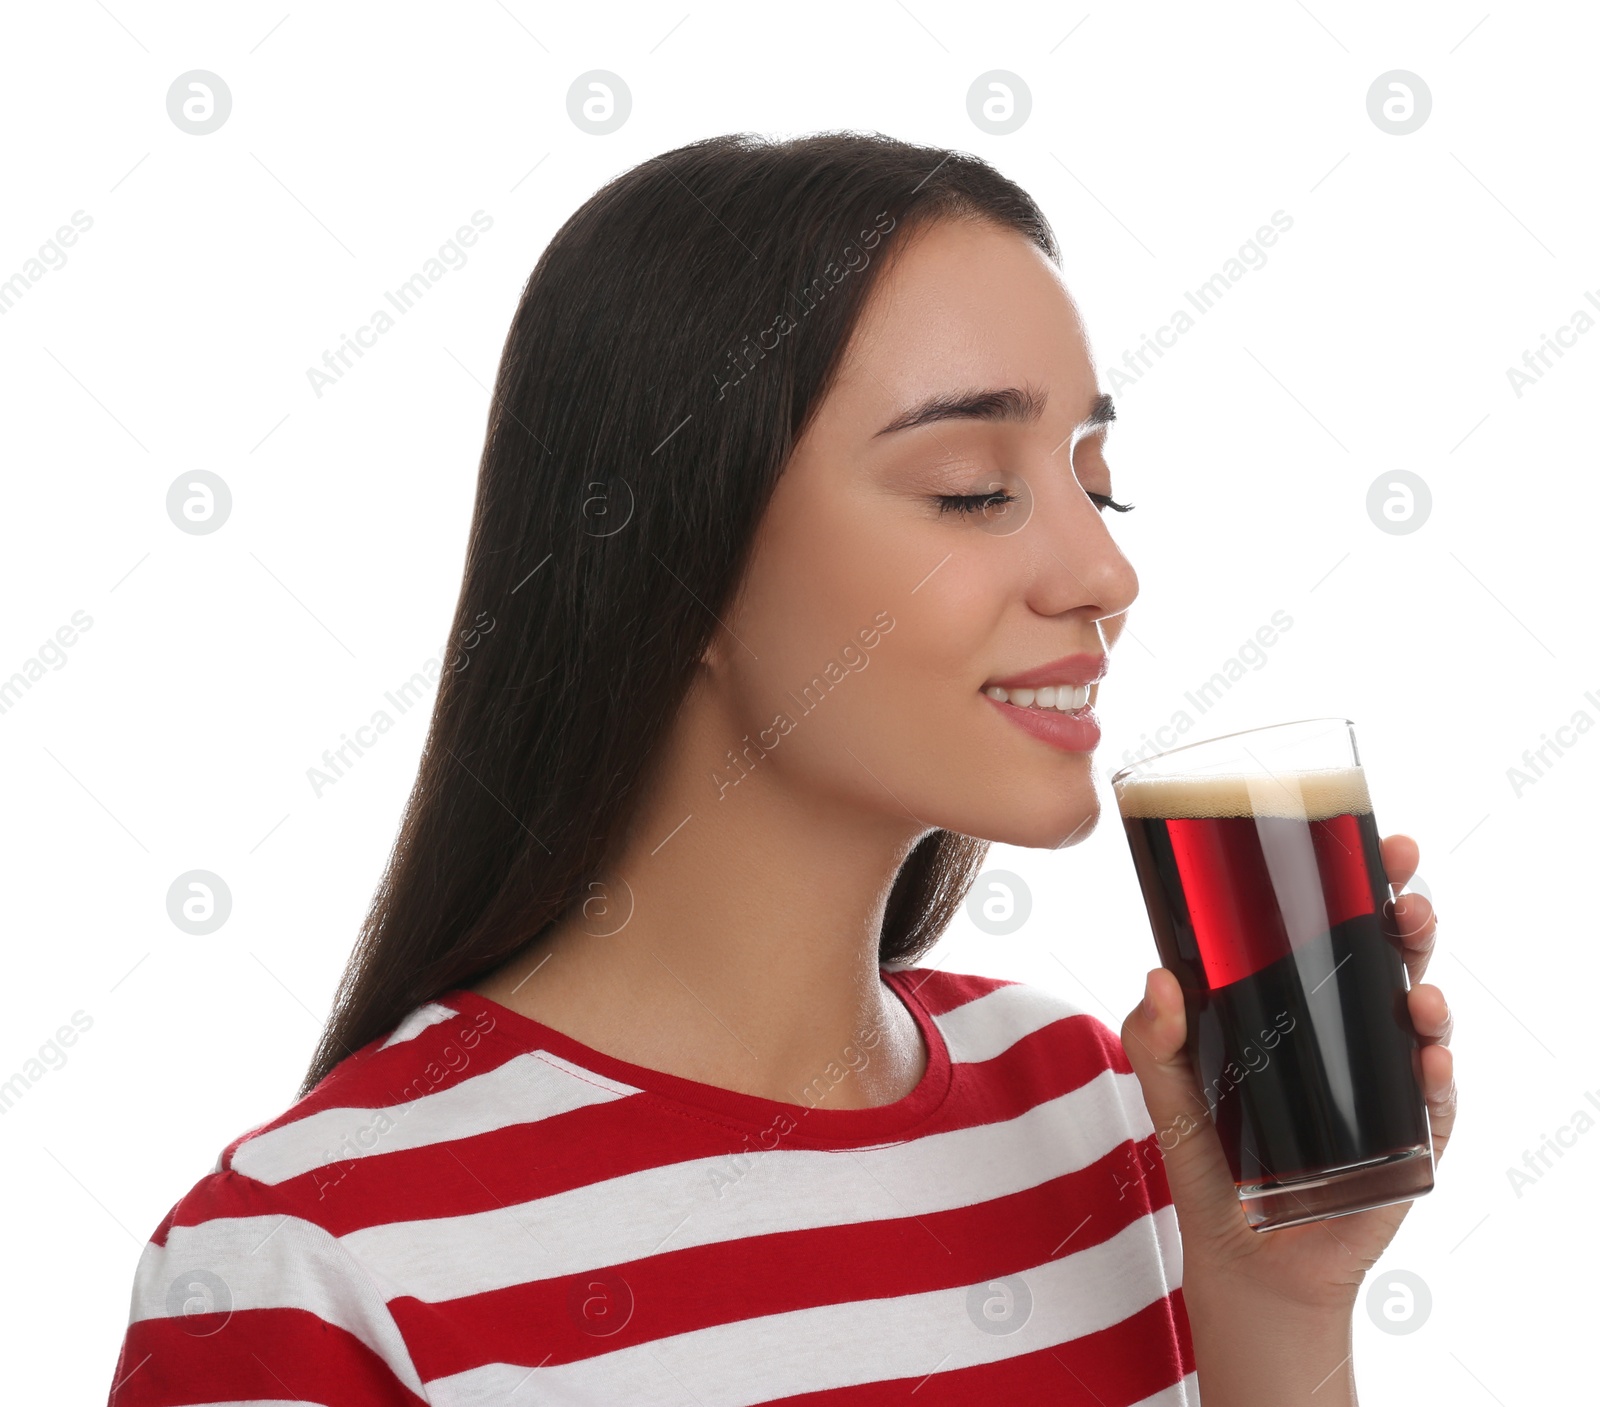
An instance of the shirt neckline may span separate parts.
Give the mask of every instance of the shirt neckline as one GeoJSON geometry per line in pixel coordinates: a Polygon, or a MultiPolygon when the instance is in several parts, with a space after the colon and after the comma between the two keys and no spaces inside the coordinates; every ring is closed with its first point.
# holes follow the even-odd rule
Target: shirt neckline
{"type": "MultiPolygon", "coordinates": [[[[593,1072],[634,1087],[668,1103],[748,1129],[780,1131],[784,1141],[839,1145],[869,1144],[906,1135],[941,1109],[952,1085],[952,1062],[942,1032],[917,991],[921,969],[880,967],[880,975],[910,1013],[922,1035],[928,1059],[919,1083],[899,1100],[877,1107],[840,1109],[791,1103],[728,1089],[642,1066],[603,1053],[560,1031],[467,988],[454,988],[434,1000],[471,1014],[492,1016],[497,1031],[525,1052],[542,1049],[593,1072]]],[[[872,1052],[853,1041],[834,1058],[840,1071],[847,1070],[852,1046],[871,1057],[872,1052]]],[[[826,1067],[817,1071],[817,1080],[827,1080],[826,1067]]]]}

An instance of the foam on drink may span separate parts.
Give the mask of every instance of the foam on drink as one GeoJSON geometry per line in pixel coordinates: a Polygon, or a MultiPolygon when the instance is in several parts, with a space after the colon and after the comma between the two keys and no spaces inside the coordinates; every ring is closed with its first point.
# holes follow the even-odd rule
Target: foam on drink
{"type": "Polygon", "coordinates": [[[1373,811],[1363,769],[1344,768],[1261,775],[1219,775],[1206,777],[1130,776],[1114,784],[1119,807],[1124,818],[1225,818],[1250,816],[1309,821],[1325,820],[1342,815],[1359,815],[1373,811]]]}

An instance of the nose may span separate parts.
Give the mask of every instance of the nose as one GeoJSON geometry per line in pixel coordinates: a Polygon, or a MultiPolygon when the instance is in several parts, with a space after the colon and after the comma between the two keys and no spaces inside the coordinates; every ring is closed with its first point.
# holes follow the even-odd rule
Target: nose
{"type": "Polygon", "coordinates": [[[1028,604],[1039,614],[1053,617],[1079,611],[1085,623],[1099,620],[1108,649],[1122,629],[1126,612],[1139,592],[1136,570],[1117,544],[1098,507],[1073,477],[1040,483],[1044,475],[1029,476],[1034,509],[1022,533],[1029,558],[1028,604]]]}

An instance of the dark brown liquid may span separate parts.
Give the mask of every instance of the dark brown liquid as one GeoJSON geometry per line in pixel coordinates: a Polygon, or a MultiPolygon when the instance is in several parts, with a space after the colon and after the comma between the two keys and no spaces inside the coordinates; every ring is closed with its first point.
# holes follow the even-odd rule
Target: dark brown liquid
{"type": "MultiPolygon", "coordinates": [[[[1426,1145],[1429,1134],[1400,942],[1383,912],[1388,896],[1374,815],[1368,809],[1311,819],[1272,815],[1139,816],[1123,818],[1163,964],[1176,973],[1184,991],[1189,1024],[1188,1049],[1236,1183],[1294,1180],[1426,1145]]],[[[1141,810],[1161,809],[1153,795],[1141,810]]]]}

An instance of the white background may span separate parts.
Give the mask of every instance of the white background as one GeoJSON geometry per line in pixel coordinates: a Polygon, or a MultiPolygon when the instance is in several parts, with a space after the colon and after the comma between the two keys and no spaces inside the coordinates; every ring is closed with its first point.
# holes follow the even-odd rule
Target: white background
{"type": "MultiPolygon", "coordinates": [[[[1109,450],[1117,496],[1139,507],[1113,524],[1143,583],[1101,700],[1108,771],[1280,609],[1294,624],[1187,738],[1323,713],[1355,719],[1381,829],[1416,835],[1442,930],[1432,971],[1454,1008],[1461,1120],[1434,1193],[1417,1202],[1380,1266],[1422,1276],[1433,1307],[1412,1334],[1385,1334],[1358,1308],[1355,1353],[1363,1403],[1536,1403],[1590,1394],[1600,1128],[1585,1132],[1520,1196],[1507,1173],[1600,1093],[1589,1033],[1598,970],[1586,885],[1600,730],[1588,731],[1519,796],[1507,770],[1579,710],[1600,721],[1600,668],[1592,627],[1597,327],[1518,396],[1506,372],[1600,291],[1595,167],[1600,27],[1590,6],[1300,3],[1030,7],[937,3],[560,7],[480,0],[445,8],[339,5],[300,9],[75,2],[7,10],[6,183],[0,280],[12,278],[81,209],[94,224],[0,316],[5,423],[0,680],[21,669],[80,610],[94,623],[0,719],[10,1000],[0,1036],[0,1081],[18,1072],[76,1011],[93,1024],[0,1115],[9,1251],[0,1305],[14,1400],[103,1401],[143,1240],[228,1141],[288,1104],[393,837],[426,726],[420,705],[319,799],[306,771],[443,647],[457,591],[490,383],[519,289],[551,234],[600,183],[649,156],[713,132],[866,128],[982,154],[1043,203],[1105,375],[1280,209],[1293,227],[1152,369],[1121,389],[1109,450]],[[305,374],[480,209],[494,220],[468,257],[320,399],[305,374]],[[211,936],[184,934],[167,916],[168,887],[191,868],[224,877],[234,909],[211,936]],[[588,135],[567,118],[568,86],[595,67],[626,81],[633,113],[613,135],[588,135]],[[192,537],[167,518],[168,486],[199,469],[222,477],[234,502],[222,531],[192,537]],[[182,132],[165,110],[173,79],[196,67],[222,76],[234,108],[211,135],[182,132]],[[967,89],[991,68],[1020,75],[1034,104],[1020,130],[996,137],[968,118],[967,89]],[[1427,123],[1400,137],[1368,118],[1367,89],[1393,68],[1419,74],[1433,95],[1427,123]],[[1368,486],[1399,469],[1426,481],[1433,509],[1416,532],[1385,533],[1367,515],[1368,486]]],[[[1119,1027],[1156,957],[1115,812],[1083,845],[1057,854],[995,847],[989,864],[1025,878],[1034,910],[1022,932],[997,939],[960,917],[930,962],[1046,984],[1119,1027]]]]}

